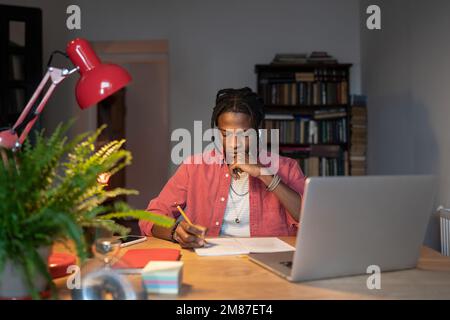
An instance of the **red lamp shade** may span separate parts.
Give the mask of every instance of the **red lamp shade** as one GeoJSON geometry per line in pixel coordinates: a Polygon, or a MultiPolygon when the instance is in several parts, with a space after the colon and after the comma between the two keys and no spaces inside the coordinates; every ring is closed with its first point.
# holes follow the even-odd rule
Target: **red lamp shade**
{"type": "Polygon", "coordinates": [[[79,71],[81,76],[76,86],[76,99],[81,109],[85,109],[96,104],[100,101],[111,95],[125,86],[131,81],[131,77],[127,71],[119,66],[114,64],[102,64],[94,51],[86,40],[78,38],[68,43],[66,50],[69,57],[75,66],[79,67],[79,71]]]}

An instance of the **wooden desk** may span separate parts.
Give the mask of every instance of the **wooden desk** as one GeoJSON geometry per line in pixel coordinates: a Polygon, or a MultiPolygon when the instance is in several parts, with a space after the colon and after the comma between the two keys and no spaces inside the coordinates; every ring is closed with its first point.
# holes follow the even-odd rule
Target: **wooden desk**
{"type": "MultiPolygon", "coordinates": [[[[299,283],[291,283],[252,262],[245,256],[209,257],[199,257],[191,250],[182,250],[182,261],[184,261],[183,284],[180,296],[162,295],[149,295],[148,299],[297,299],[450,299],[450,259],[427,247],[423,247],[417,269],[382,273],[381,279],[381,290],[367,290],[366,281],[369,275],[365,275],[299,283]]],[[[133,249],[142,248],[180,248],[176,244],[150,237],[146,242],[128,247],[133,249]]],[[[60,299],[70,299],[70,293],[66,286],[66,277],[56,280],[60,299]]],[[[140,275],[130,275],[129,278],[137,289],[141,291],[140,275]]],[[[295,237],[280,238],[292,245],[295,241],[295,237]]],[[[66,251],[61,247],[55,247],[55,251],[66,251]]],[[[127,248],[121,249],[124,253],[127,248]]]]}

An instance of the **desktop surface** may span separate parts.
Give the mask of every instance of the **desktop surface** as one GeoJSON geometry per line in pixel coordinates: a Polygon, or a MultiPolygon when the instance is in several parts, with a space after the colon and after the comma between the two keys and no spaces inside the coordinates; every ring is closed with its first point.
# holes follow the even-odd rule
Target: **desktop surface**
{"type": "MultiPolygon", "coordinates": [[[[254,299],[260,300],[299,299],[450,299],[450,258],[443,256],[436,251],[427,247],[422,247],[418,267],[414,269],[382,273],[381,278],[381,289],[368,289],[366,284],[369,274],[364,275],[330,279],[296,283],[292,283],[249,260],[247,256],[227,256],[201,257],[191,250],[181,249],[181,260],[184,261],[183,284],[180,295],[147,295],[148,299],[176,299],[213,300],[254,299]]],[[[144,242],[120,250],[120,256],[129,249],[158,248],[181,248],[177,244],[154,238],[149,238],[144,242]]],[[[71,294],[66,285],[67,277],[54,280],[58,289],[59,299],[71,299],[71,294]]],[[[142,290],[140,275],[126,275],[138,292],[142,290]]],[[[280,237],[290,245],[295,245],[295,237],[280,237]]],[[[67,252],[66,248],[61,245],[55,245],[54,252],[67,252]]]]}

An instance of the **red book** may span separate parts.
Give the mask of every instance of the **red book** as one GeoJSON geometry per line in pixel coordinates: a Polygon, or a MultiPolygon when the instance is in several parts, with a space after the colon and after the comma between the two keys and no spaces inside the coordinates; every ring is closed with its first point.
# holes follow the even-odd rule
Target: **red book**
{"type": "Polygon", "coordinates": [[[126,252],[117,262],[112,265],[112,268],[122,273],[140,273],[149,261],[176,261],[180,259],[180,250],[176,249],[163,249],[154,248],[150,249],[131,249],[126,252]]]}

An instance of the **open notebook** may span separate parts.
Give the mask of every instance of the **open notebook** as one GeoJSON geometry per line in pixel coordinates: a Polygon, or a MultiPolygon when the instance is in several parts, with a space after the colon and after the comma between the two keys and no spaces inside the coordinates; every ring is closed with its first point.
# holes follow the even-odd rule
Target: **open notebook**
{"type": "Polygon", "coordinates": [[[195,249],[195,252],[200,256],[212,256],[237,255],[255,253],[265,253],[278,252],[295,251],[295,248],[280,239],[273,237],[247,238],[228,238],[208,238],[204,247],[195,249]]]}

